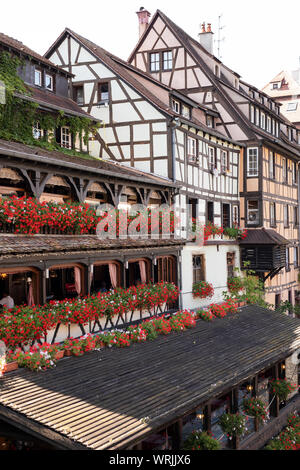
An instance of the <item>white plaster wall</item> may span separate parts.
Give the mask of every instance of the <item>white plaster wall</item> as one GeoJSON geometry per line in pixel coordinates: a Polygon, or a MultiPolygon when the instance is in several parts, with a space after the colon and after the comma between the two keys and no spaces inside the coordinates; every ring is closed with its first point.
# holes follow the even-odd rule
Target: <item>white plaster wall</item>
{"type": "Polygon", "coordinates": [[[181,273],[182,285],[182,307],[190,309],[205,307],[213,303],[218,303],[223,302],[222,292],[227,290],[227,252],[236,252],[236,267],[240,267],[239,262],[239,249],[238,245],[233,245],[227,246],[223,245],[219,246],[219,251],[217,250],[217,246],[205,246],[199,249],[196,245],[189,244],[184,247],[182,253],[181,273]],[[206,281],[213,285],[215,293],[214,297],[210,299],[194,299],[192,294],[193,278],[193,268],[192,259],[194,255],[199,255],[202,253],[205,257],[206,281]]]}

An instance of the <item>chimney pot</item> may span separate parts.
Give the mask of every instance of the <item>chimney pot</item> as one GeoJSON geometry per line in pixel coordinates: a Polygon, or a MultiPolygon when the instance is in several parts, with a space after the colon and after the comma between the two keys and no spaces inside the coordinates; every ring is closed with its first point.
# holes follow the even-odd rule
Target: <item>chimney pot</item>
{"type": "Polygon", "coordinates": [[[201,32],[199,35],[199,41],[202,46],[203,47],[211,54],[213,54],[213,34],[211,27],[211,23],[207,23],[207,30],[206,27],[205,21],[201,26],[201,32]]]}
{"type": "Polygon", "coordinates": [[[201,24],[203,25],[201,26],[202,28],[201,33],[205,33],[206,31],[206,27],[205,22],[201,24]]]}
{"type": "Polygon", "coordinates": [[[139,27],[139,37],[141,37],[143,35],[147,28],[149,23],[149,19],[151,15],[150,12],[145,9],[143,8],[145,7],[141,7],[139,11],[135,13],[138,15],[139,27]]]}
{"type": "Polygon", "coordinates": [[[212,32],[211,28],[211,24],[209,22],[207,26],[207,31],[205,32],[211,33],[212,32]]]}

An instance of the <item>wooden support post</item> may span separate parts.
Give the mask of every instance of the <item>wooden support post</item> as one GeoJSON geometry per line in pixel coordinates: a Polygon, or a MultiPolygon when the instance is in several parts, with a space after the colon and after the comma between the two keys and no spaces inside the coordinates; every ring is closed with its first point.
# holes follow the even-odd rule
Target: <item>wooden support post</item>
{"type": "MultiPolygon", "coordinates": [[[[279,400],[278,396],[275,396],[274,398],[274,394],[270,393],[270,401],[272,401],[272,405],[270,407],[270,414],[274,417],[278,417],[279,415],[279,400]]],[[[279,371],[278,364],[276,364],[273,369],[273,377],[276,381],[279,377],[279,371]]]]}
{"type": "Polygon", "coordinates": [[[172,437],[172,450],[180,450],[182,445],[182,418],[180,418],[172,427],[171,435],[172,437]]]}
{"type": "Polygon", "coordinates": [[[44,304],[46,303],[47,293],[47,283],[46,274],[46,270],[45,268],[42,272],[42,290],[41,288],[42,294],[42,304],[44,304]]]}
{"type": "Polygon", "coordinates": [[[209,402],[206,407],[204,409],[204,431],[211,432],[211,405],[209,402]]]}

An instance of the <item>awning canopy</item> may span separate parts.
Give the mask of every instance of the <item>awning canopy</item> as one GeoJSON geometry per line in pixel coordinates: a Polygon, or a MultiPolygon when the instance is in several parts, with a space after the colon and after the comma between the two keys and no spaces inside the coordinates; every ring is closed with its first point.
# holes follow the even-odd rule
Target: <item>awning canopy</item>
{"type": "Polygon", "coordinates": [[[213,398],[241,383],[289,356],[300,347],[300,321],[256,306],[249,306],[242,309],[240,313],[209,323],[198,321],[196,328],[143,344],[136,344],[127,349],[111,349],[93,352],[77,358],[73,357],[59,361],[56,368],[42,373],[19,370],[4,377],[0,382],[0,417],[25,430],[36,433],[62,448],[109,449],[126,448],[213,398]]]}
{"type": "Polygon", "coordinates": [[[240,241],[240,245],[288,245],[290,244],[289,240],[288,240],[279,234],[274,230],[270,229],[260,228],[262,229],[248,229],[246,238],[240,241]]]}

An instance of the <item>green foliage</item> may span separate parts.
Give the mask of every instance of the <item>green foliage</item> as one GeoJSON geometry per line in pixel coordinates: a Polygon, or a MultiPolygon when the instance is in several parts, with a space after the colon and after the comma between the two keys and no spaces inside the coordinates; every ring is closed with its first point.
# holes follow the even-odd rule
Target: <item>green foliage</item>
{"type": "Polygon", "coordinates": [[[265,450],[273,450],[271,451],[278,450],[300,450],[300,418],[298,414],[294,413],[289,416],[288,421],[288,426],[276,437],[271,440],[265,448],[265,450]]]}
{"type": "Polygon", "coordinates": [[[76,152],[64,149],[57,144],[55,140],[55,129],[61,126],[68,126],[73,136],[78,135],[81,140],[87,145],[89,133],[95,133],[98,126],[90,121],[88,118],[80,117],[65,117],[63,111],[51,114],[43,112],[38,109],[38,105],[25,98],[30,97],[31,93],[23,81],[19,76],[18,73],[24,64],[19,58],[7,52],[0,52],[0,78],[4,83],[6,87],[6,104],[0,104],[0,138],[37,146],[49,150],[57,150],[74,155],[76,152]],[[36,122],[39,122],[41,127],[44,131],[44,137],[39,140],[33,138],[33,127],[36,122]]]}
{"type": "Polygon", "coordinates": [[[224,413],[220,418],[219,420],[219,424],[223,432],[230,438],[243,435],[246,429],[246,420],[245,416],[242,415],[237,413],[237,414],[224,413]]]}
{"type": "Polygon", "coordinates": [[[215,439],[207,433],[206,432],[194,431],[195,432],[191,433],[185,441],[183,445],[183,450],[207,450],[211,451],[216,450],[220,450],[221,446],[220,442],[215,439]]]}
{"type": "Polygon", "coordinates": [[[264,285],[262,280],[256,275],[255,271],[248,269],[250,262],[244,262],[244,270],[242,274],[238,268],[234,270],[240,275],[230,279],[234,279],[235,288],[237,285],[240,290],[231,292],[222,292],[225,300],[231,299],[237,302],[244,302],[247,304],[255,304],[264,307],[270,306],[265,302],[264,297],[264,285]]]}

